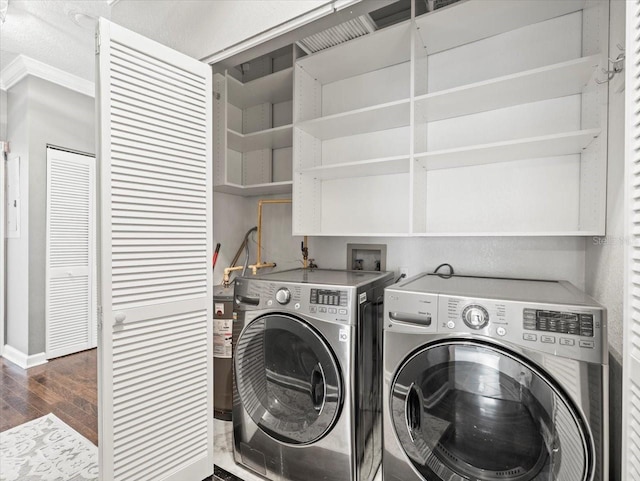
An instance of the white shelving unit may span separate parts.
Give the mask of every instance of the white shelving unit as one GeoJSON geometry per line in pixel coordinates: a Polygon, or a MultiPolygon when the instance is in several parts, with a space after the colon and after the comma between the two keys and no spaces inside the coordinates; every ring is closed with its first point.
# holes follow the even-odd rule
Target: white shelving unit
{"type": "Polygon", "coordinates": [[[300,59],[294,63],[293,174],[293,235],[434,236],[484,235],[595,235],[604,233],[606,181],[607,88],[594,82],[607,65],[608,37],[608,5],[606,1],[564,0],[543,3],[536,0],[466,0],[300,59]]]}
{"type": "Polygon", "coordinates": [[[228,71],[214,74],[214,189],[219,192],[247,196],[290,193],[292,189],[292,170],[291,157],[293,137],[292,113],[293,83],[293,67],[289,66],[271,73],[274,62],[260,61],[257,67],[264,69],[265,64],[269,66],[269,70],[256,78],[243,83],[228,71]]]}
{"type": "Polygon", "coordinates": [[[404,22],[298,60],[294,68],[294,232],[317,235],[353,234],[358,235],[406,235],[409,229],[408,217],[403,215],[390,217],[380,223],[379,214],[393,210],[405,212],[410,208],[410,149],[411,102],[410,95],[411,52],[411,22],[404,22]],[[397,196],[376,195],[384,190],[397,190],[397,196]]]}

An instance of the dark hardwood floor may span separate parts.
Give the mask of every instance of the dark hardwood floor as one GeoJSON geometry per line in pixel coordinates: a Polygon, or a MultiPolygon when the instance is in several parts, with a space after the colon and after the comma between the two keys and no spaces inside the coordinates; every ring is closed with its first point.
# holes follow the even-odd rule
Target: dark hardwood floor
{"type": "Polygon", "coordinates": [[[52,413],[94,443],[98,444],[97,399],[97,350],[93,349],[52,360],[45,364],[24,370],[0,357],[0,432],[45,415],[52,413]]]}

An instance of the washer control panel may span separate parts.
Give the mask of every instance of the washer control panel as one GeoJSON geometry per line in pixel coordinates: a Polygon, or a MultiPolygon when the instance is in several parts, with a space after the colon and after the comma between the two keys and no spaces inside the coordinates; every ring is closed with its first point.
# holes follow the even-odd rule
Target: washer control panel
{"type": "Polygon", "coordinates": [[[252,282],[248,283],[243,280],[236,281],[235,298],[236,307],[239,311],[269,309],[302,314],[321,319],[348,324],[357,322],[351,308],[353,303],[352,299],[355,295],[355,289],[338,289],[327,286],[313,286],[294,283],[252,282]]]}

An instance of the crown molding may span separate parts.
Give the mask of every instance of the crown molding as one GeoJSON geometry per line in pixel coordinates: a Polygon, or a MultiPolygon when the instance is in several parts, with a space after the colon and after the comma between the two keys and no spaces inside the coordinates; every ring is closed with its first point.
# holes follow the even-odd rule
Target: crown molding
{"type": "Polygon", "coordinates": [[[0,90],[8,90],[28,75],[32,75],[91,97],[95,97],[95,88],[94,83],[82,78],[57,68],[23,55],[20,55],[8,65],[0,72],[0,90]]]}

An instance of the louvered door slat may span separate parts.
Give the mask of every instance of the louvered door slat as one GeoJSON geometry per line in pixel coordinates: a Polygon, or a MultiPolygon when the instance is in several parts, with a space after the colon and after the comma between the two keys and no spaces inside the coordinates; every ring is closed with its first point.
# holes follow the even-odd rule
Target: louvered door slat
{"type": "Polygon", "coordinates": [[[102,234],[101,251],[104,340],[102,388],[103,428],[100,441],[102,474],[105,481],[201,480],[212,474],[213,459],[212,352],[209,340],[211,325],[211,281],[208,260],[211,255],[211,75],[210,67],[101,19],[100,26],[100,85],[99,100],[102,132],[101,195],[102,234]]]}
{"type": "Polygon", "coordinates": [[[625,134],[627,146],[626,159],[626,236],[627,240],[625,250],[627,258],[625,265],[625,294],[623,386],[623,434],[622,479],[633,481],[640,481],[640,287],[640,0],[627,1],[626,31],[627,37],[625,74],[626,130],[625,134]]]}
{"type": "Polygon", "coordinates": [[[47,253],[46,280],[46,348],[48,359],[95,347],[97,342],[96,332],[95,291],[95,264],[94,239],[95,173],[94,159],[88,156],[47,148],[47,253]]]}

